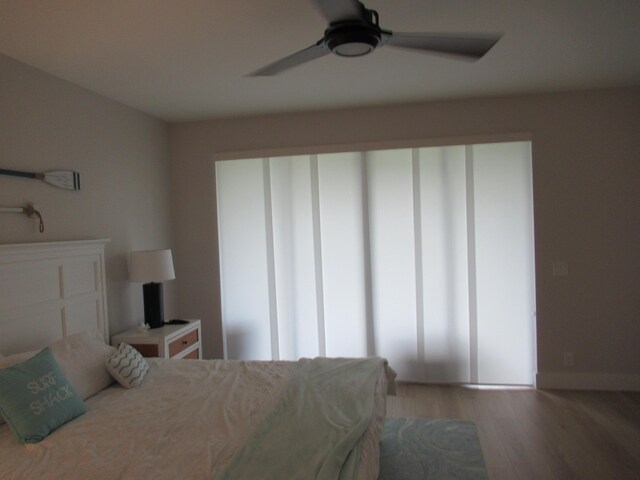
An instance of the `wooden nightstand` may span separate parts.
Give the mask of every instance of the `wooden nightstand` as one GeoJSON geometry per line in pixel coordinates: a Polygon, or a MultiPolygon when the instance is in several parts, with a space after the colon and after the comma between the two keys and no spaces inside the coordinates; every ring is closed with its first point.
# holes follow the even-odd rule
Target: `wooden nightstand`
{"type": "Polygon", "coordinates": [[[145,357],[177,358],[182,359],[202,359],[201,338],[201,327],[200,320],[188,320],[189,324],[175,325],[166,325],[160,328],[145,330],[134,328],[120,333],[111,337],[111,344],[116,347],[121,343],[127,343],[134,347],[145,357]]]}

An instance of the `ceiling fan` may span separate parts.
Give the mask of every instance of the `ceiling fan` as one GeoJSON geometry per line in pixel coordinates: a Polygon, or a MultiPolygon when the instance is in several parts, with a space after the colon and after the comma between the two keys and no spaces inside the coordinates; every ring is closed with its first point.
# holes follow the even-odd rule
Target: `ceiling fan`
{"type": "Polygon", "coordinates": [[[251,76],[270,76],[331,53],[343,57],[358,57],[366,55],[384,45],[456,57],[471,60],[477,60],[486,54],[502,36],[495,34],[482,34],[478,35],[458,34],[400,33],[381,29],[378,14],[375,10],[367,9],[359,0],[312,0],[330,23],[322,38],[313,45],[268,65],[248,75],[251,76]]]}

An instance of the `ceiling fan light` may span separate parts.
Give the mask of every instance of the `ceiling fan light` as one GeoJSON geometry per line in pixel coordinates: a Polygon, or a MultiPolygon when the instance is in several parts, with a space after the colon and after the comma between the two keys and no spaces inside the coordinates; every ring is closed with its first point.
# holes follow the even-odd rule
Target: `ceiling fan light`
{"type": "Polygon", "coordinates": [[[339,56],[348,57],[356,57],[365,55],[373,51],[374,47],[368,43],[356,42],[351,42],[342,44],[334,48],[333,53],[339,56]]]}
{"type": "Polygon", "coordinates": [[[346,57],[357,57],[366,55],[372,52],[377,47],[380,42],[381,37],[379,32],[368,27],[350,25],[333,29],[327,32],[326,38],[326,42],[331,52],[339,56],[346,57]]]}

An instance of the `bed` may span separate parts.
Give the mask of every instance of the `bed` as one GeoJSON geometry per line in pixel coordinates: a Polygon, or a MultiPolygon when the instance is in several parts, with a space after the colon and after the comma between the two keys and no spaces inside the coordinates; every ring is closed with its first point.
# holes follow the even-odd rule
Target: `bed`
{"type": "Polygon", "coordinates": [[[148,370],[138,388],[122,388],[102,366],[115,350],[107,344],[109,338],[105,288],[104,241],[90,241],[0,246],[0,352],[8,358],[0,359],[0,367],[11,368],[6,359],[21,360],[49,345],[61,369],[83,399],[86,412],[67,422],[37,443],[21,444],[8,424],[0,424],[0,478],[207,478],[211,479],[258,478],[339,478],[376,479],[378,475],[379,447],[384,422],[386,394],[393,385],[394,373],[382,359],[303,359],[298,362],[247,362],[216,360],[146,359],[148,370]]]}

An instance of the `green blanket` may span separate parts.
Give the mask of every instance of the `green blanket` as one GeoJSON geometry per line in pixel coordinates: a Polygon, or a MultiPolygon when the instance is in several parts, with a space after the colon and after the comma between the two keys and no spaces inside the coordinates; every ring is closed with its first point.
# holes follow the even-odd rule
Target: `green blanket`
{"type": "Polygon", "coordinates": [[[337,358],[301,359],[286,389],[283,397],[272,413],[267,416],[247,443],[233,458],[218,480],[293,480],[297,479],[340,480],[355,479],[357,475],[362,437],[371,420],[374,406],[374,390],[380,371],[384,366],[384,360],[379,358],[349,359],[337,358]]]}

